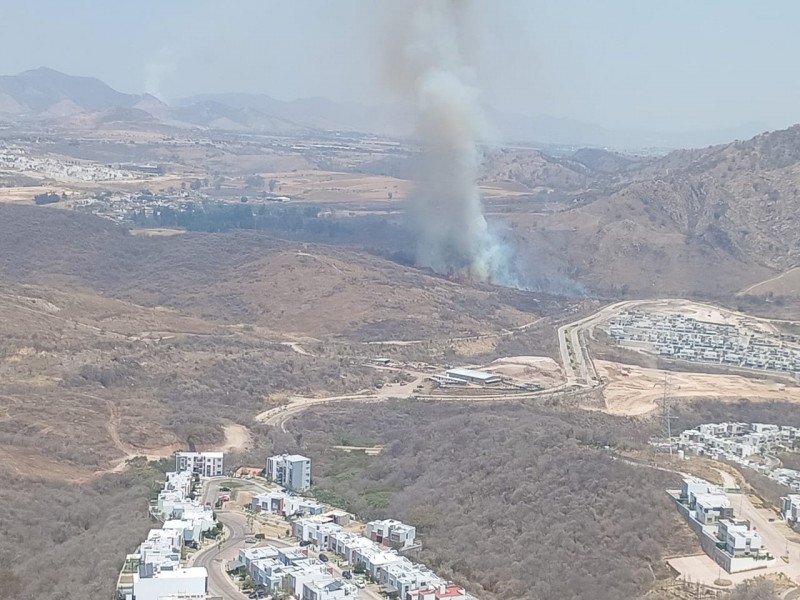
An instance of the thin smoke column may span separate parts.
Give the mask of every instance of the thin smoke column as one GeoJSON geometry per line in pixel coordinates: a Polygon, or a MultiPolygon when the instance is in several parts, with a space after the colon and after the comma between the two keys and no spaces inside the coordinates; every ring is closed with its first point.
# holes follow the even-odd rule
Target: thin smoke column
{"type": "Polygon", "coordinates": [[[401,39],[392,53],[388,74],[398,90],[411,99],[416,107],[416,133],[422,148],[418,186],[413,196],[410,213],[417,237],[416,263],[446,274],[453,273],[475,279],[504,283],[508,277],[507,250],[491,233],[482,211],[481,196],[476,182],[480,163],[479,140],[484,136],[485,126],[474,72],[466,59],[467,36],[464,25],[469,2],[456,0],[423,0],[401,5],[412,9],[404,15],[407,21],[394,31],[401,39]]]}

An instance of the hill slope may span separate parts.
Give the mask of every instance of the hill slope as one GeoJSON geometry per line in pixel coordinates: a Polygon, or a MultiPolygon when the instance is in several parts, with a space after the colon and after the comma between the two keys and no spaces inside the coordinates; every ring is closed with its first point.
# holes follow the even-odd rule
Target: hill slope
{"type": "Polygon", "coordinates": [[[601,191],[590,196],[575,194],[574,198],[592,199],[572,207],[569,198],[559,210],[537,214],[520,212],[511,217],[524,244],[535,254],[597,290],[610,291],[627,290],[636,294],[698,294],[727,295],[800,264],[800,125],[786,130],[764,134],[750,140],[698,150],[679,151],[635,167],[628,165],[603,179],[600,173],[587,178],[587,185],[601,186],[601,191]]]}

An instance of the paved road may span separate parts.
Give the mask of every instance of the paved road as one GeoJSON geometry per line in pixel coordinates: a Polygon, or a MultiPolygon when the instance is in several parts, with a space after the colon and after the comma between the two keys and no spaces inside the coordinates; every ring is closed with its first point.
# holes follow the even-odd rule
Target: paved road
{"type": "Polygon", "coordinates": [[[226,563],[238,555],[238,549],[245,545],[244,541],[248,534],[246,520],[243,514],[225,511],[219,511],[217,514],[219,521],[223,523],[226,531],[226,540],[220,545],[214,544],[205,548],[196,554],[192,563],[195,566],[207,567],[208,575],[208,587],[210,595],[217,595],[227,600],[242,600],[246,597],[238,588],[224,571],[226,563]]]}
{"type": "Polygon", "coordinates": [[[631,306],[642,303],[641,301],[625,301],[612,304],[591,315],[569,324],[561,326],[558,330],[558,336],[561,358],[568,384],[596,387],[601,383],[596,374],[585,340],[585,332],[610,317],[614,314],[631,306]],[[574,356],[576,366],[572,365],[574,356]],[[569,353],[571,347],[573,356],[569,353]]]}

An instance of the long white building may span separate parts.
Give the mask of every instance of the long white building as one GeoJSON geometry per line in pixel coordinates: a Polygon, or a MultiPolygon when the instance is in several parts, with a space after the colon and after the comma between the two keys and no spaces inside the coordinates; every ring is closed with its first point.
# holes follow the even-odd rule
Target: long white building
{"type": "Polygon", "coordinates": [[[188,471],[206,477],[224,476],[224,454],[221,452],[177,452],[175,456],[176,460],[175,470],[179,472],[188,471]]]}

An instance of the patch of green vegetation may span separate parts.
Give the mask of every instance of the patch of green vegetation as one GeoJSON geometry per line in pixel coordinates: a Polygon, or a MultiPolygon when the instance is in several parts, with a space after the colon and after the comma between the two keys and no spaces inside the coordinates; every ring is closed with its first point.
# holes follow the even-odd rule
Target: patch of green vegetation
{"type": "Polygon", "coordinates": [[[378,509],[387,509],[392,498],[395,492],[395,490],[390,487],[384,486],[379,486],[372,488],[366,489],[363,494],[364,499],[371,508],[378,509]]]}
{"type": "Polygon", "coordinates": [[[329,466],[327,474],[330,477],[340,482],[345,482],[362,474],[372,461],[374,457],[367,455],[362,452],[352,452],[336,451],[331,454],[333,459],[329,466]]]}
{"type": "Polygon", "coordinates": [[[312,488],[310,491],[311,496],[320,502],[335,507],[345,507],[347,504],[346,500],[337,494],[329,490],[325,489],[312,488]]]}

